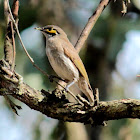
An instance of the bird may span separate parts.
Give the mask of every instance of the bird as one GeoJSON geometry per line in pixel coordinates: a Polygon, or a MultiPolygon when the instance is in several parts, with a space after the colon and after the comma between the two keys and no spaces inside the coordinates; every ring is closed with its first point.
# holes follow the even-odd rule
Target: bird
{"type": "Polygon", "coordinates": [[[53,69],[59,77],[60,77],[66,81],[67,81],[66,90],[67,90],[74,84],[76,84],[78,87],[85,95],[88,99],[91,105],[94,105],[94,98],[93,91],[91,87],[87,73],[83,63],[79,55],[74,47],[69,40],[65,32],[59,27],[55,25],[46,25],[48,26],[41,27],[37,27],[34,29],[41,31],[44,35],[46,39],[46,54],[51,65],[53,69]]]}

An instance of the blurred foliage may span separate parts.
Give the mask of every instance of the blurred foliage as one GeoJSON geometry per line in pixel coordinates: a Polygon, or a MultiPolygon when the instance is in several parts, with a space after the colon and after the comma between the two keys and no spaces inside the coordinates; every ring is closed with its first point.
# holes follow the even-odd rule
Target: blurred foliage
{"type": "MultiPolygon", "coordinates": [[[[84,48],[80,52],[82,60],[83,60],[89,76],[91,83],[93,87],[99,87],[101,100],[117,99],[121,98],[125,98],[124,92],[125,88],[123,85],[116,84],[114,79],[112,77],[112,72],[116,71],[116,59],[120,50],[122,49],[126,38],[125,37],[126,33],[131,30],[140,30],[140,8],[139,10],[140,5],[137,0],[131,0],[132,2],[128,7],[128,13],[124,16],[121,15],[122,6],[121,5],[121,0],[117,0],[115,3],[112,1],[100,17],[92,31],[86,43],[84,48]],[[118,91],[121,94],[117,94],[118,91]]],[[[99,0],[86,0],[88,1],[80,0],[26,0],[20,1],[19,22],[19,29],[22,34],[22,38],[31,38],[31,41],[27,49],[37,65],[48,72],[50,74],[55,74],[52,69],[45,54],[45,39],[41,35],[42,41],[37,35],[35,39],[30,37],[35,37],[36,32],[33,30],[34,26],[44,26],[48,24],[54,24],[59,26],[64,29],[73,44],[75,44],[78,37],[82,29],[95,9],[98,4],[99,0]],[[32,30],[28,29],[32,27],[32,30]]],[[[118,120],[109,122],[107,127],[98,127],[92,128],[89,126],[87,126],[87,131],[84,132],[89,134],[90,139],[95,140],[103,139],[106,140],[139,140],[139,131],[140,129],[138,125],[139,121],[137,120],[121,119],[123,120],[118,120]]],[[[16,49],[17,53],[16,58],[16,71],[24,77],[24,81],[34,88],[39,89],[39,90],[43,88],[51,90],[54,89],[55,84],[50,83],[48,79],[37,70],[34,68],[25,54],[17,38],[16,39],[16,49]]],[[[61,122],[57,123],[52,118],[52,121],[46,119],[46,117],[43,117],[35,112],[30,114],[30,118],[34,118],[36,115],[36,123],[33,122],[33,127],[28,131],[30,132],[29,136],[32,136],[32,139],[36,140],[55,139],[53,140],[69,139],[67,133],[67,129],[65,125],[61,122]],[[49,124],[49,127],[46,125],[49,124]]],[[[4,19],[3,4],[2,0],[0,2],[0,58],[3,58],[3,47],[6,27],[4,19]]],[[[79,127],[79,131],[83,129],[79,127]]],[[[27,40],[25,39],[25,45],[27,40]]]]}

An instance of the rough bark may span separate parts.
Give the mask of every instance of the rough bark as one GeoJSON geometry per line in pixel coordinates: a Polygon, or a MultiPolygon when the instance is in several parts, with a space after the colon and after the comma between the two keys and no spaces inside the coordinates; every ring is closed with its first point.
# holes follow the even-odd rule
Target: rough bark
{"type": "Polygon", "coordinates": [[[56,91],[50,92],[48,92],[43,90],[41,91],[36,90],[32,88],[28,85],[20,81],[19,82],[20,76],[14,72],[10,71],[10,66],[2,60],[0,62],[0,95],[6,94],[10,94],[15,98],[21,101],[31,108],[32,109],[39,111],[45,115],[52,118],[70,122],[80,122],[86,124],[92,124],[97,125],[102,124],[103,121],[113,120],[127,118],[140,118],[140,100],[131,99],[127,99],[117,100],[105,102],[99,102],[99,104],[97,107],[83,106],[74,103],[72,104],[68,104],[69,102],[66,98],[65,93],[58,94],[60,93],[56,91]]]}

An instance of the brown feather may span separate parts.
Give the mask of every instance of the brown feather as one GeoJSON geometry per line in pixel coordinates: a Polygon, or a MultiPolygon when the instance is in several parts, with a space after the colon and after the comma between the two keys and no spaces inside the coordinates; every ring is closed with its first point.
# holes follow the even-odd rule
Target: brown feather
{"type": "Polygon", "coordinates": [[[74,64],[78,69],[80,73],[85,79],[90,87],[91,87],[89,81],[88,76],[83,63],[81,59],[73,46],[69,41],[70,40],[63,39],[63,44],[61,45],[68,45],[65,47],[63,47],[65,55],[69,57],[74,64]],[[71,55],[72,54],[74,55],[71,55]]]}

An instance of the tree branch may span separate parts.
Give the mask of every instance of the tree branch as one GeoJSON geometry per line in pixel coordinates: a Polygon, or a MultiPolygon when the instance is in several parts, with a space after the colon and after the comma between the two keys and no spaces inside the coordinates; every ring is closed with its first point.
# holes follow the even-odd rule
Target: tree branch
{"type": "MultiPolygon", "coordinates": [[[[11,69],[14,70],[15,64],[15,58],[16,54],[15,45],[15,30],[13,25],[13,21],[12,23],[10,13],[8,6],[8,4],[9,4],[7,0],[5,0],[4,3],[4,10],[5,16],[7,27],[6,35],[5,40],[4,46],[5,60],[11,65],[11,69]]],[[[12,8],[12,12],[14,16],[14,18],[16,21],[16,26],[18,23],[18,18],[17,18],[18,16],[19,2],[18,0],[14,0],[12,8]]]]}
{"type": "MultiPolygon", "coordinates": [[[[97,107],[83,106],[79,104],[71,103],[66,99],[65,92],[64,93],[56,91],[51,92],[43,91],[45,90],[39,91],[32,88],[28,85],[22,82],[21,84],[20,80],[20,77],[15,71],[11,69],[11,66],[15,60],[13,56],[14,54],[13,52],[14,48],[12,48],[14,45],[12,36],[14,35],[14,31],[12,23],[15,25],[18,36],[19,35],[20,37],[18,28],[15,24],[15,22],[18,16],[18,4],[19,6],[18,0],[14,0],[15,4],[13,7],[13,13],[15,20],[13,18],[11,22],[10,16],[11,12],[9,15],[10,9],[8,12],[8,8],[6,5],[7,0],[5,0],[5,10],[7,21],[7,25],[8,25],[5,44],[5,59],[7,62],[3,61],[5,60],[0,60],[0,95],[4,96],[6,95],[10,95],[26,104],[26,105],[35,110],[42,112],[46,116],[65,121],[74,122],[79,122],[87,124],[92,124],[96,125],[101,124],[105,121],[117,119],[128,118],[140,118],[140,100],[129,99],[125,99],[116,101],[104,102],[99,102],[98,104],[98,97],[97,100],[97,107]],[[11,37],[10,39],[9,35],[10,33],[11,37]]],[[[93,15],[90,17],[88,22],[81,34],[75,46],[77,50],[77,52],[79,52],[87,38],[90,32],[101,13],[107,5],[108,4],[110,0],[101,0],[100,4],[99,5],[93,15]]],[[[35,65],[34,63],[33,61],[33,65],[35,65]]]]}
{"type": "Polygon", "coordinates": [[[100,3],[93,14],[89,19],[86,25],[81,33],[81,34],[75,46],[75,47],[77,51],[77,52],[81,52],[80,51],[88,37],[91,31],[95,24],[102,12],[108,4],[110,1],[111,0],[101,0],[100,3]]]}
{"type": "Polygon", "coordinates": [[[117,119],[128,118],[140,118],[140,100],[128,99],[117,100],[113,101],[103,102],[99,102],[99,104],[96,108],[94,107],[87,107],[72,103],[68,105],[69,101],[66,98],[65,94],[63,93],[59,94],[59,93],[55,91],[51,92],[43,91],[45,90],[39,91],[32,88],[28,85],[24,83],[21,83],[20,88],[19,90],[19,83],[18,74],[9,70],[10,66],[2,60],[0,62],[0,95],[3,95],[3,92],[5,92],[24,103],[32,109],[42,112],[45,115],[52,118],[71,122],[79,122],[87,124],[91,124],[95,125],[102,124],[103,121],[113,120],[117,119]],[[19,92],[16,92],[20,90],[23,93],[19,92]]]}

